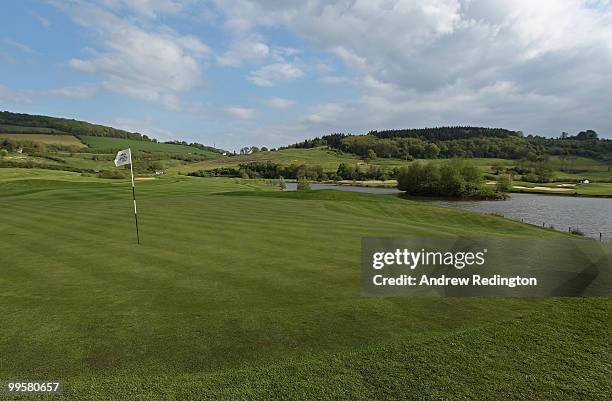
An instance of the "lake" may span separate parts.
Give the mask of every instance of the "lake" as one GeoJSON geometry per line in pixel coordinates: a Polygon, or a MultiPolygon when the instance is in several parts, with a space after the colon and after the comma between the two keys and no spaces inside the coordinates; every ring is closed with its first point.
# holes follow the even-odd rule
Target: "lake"
{"type": "MultiPolygon", "coordinates": [[[[541,226],[543,222],[547,227],[552,226],[561,231],[567,231],[569,227],[576,228],[582,231],[587,236],[598,239],[600,232],[605,241],[612,242],[612,198],[595,198],[529,194],[511,193],[511,199],[503,201],[432,201],[437,205],[463,209],[485,213],[496,213],[508,218],[541,226]]],[[[387,195],[392,194],[398,194],[402,192],[395,188],[378,188],[346,185],[324,184],[311,184],[312,190],[323,189],[330,189],[387,195]]],[[[296,190],[297,183],[287,183],[287,191],[296,190]]]]}
{"type": "Polygon", "coordinates": [[[558,230],[567,231],[569,227],[576,228],[582,231],[586,235],[598,239],[601,232],[604,240],[608,242],[612,241],[612,198],[593,198],[566,196],[526,194],[515,193],[511,195],[511,199],[504,201],[436,201],[432,203],[443,206],[458,208],[486,213],[497,213],[511,219],[522,221],[541,226],[544,222],[546,227],[553,226],[558,230]]]}

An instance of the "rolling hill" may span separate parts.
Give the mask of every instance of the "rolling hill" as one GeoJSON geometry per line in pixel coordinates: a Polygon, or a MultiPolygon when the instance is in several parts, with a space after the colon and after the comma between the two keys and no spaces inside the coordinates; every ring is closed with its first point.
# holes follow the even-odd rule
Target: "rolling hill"
{"type": "Polygon", "coordinates": [[[0,114],[0,127],[3,132],[34,132],[39,133],[41,129],[46,130],[51,134],[62,134],[85,135],[122,138],[140,140],[150,140],[147,136],[139,133],[122,130],[107,126],[77,120],[39,115],[34,115],[2,111],[0,114]]]}

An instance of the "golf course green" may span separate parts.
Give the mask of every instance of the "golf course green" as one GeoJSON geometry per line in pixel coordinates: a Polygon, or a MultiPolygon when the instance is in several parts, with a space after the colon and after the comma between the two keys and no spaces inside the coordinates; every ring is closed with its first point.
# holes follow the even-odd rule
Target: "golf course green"
{"type": "Polygon", "coordinates": [[[360,240],[365,236],[562,236],[566,234],[492,216],[439,207],[395,197],[328,190],[282,193],[262,181],[224,178],[199,178],[173,175],[136,182],[141,245],[136,244],[130,180],[105,180],[64,171],[0,168],[0,380],[64,380],[64,393],[40,399],[67,400],[397,400],[445,400],[449,399],[544,400],[608,399],[612,393],[612,301],[608,298],[548,298],[544,299],[476,298],[370,298],[361,296],[360,240]]]}

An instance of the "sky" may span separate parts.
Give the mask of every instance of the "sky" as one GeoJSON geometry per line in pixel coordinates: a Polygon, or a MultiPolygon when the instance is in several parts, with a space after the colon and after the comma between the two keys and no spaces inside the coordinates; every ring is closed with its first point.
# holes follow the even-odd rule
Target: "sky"
{"type": "Polygon", "coordinates": [[[252,145],[275,147],[334,132],[359,134],[373,130],[458,125],[499,127],[547,136],[593,128],[603,137],[612,138],[612,0],[427,0],[298,0],[105,0],[89,1],[67,0],[3,1],[0,16],[0,110],[79,119],[148,134],[159,139],[195,141],[230,150],[252,145]]]}

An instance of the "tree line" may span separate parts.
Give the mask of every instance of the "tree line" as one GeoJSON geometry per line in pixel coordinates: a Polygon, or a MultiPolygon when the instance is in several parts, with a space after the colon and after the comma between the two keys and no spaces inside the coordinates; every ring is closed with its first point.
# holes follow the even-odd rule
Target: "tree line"
{"type": "Polygon", "coordinates": [[[241,164],[236,168],[232,167],[224,167],[208,170],[200,170],[193,172],[187,174],[191,176],[202,177],[211,177],[218,176],[239,178],[290,179],[304,179],[316,181],[326,181],[330,180],[334,181],[345,180],[387,180],[395,178],[399,172],[399,168],[388,169],[375,165],[370,165],[365,167],[358,165],[351,165],[347,163],[341,163],[335,172],[325,171],[321,165],[292,164],[287,166],[283,166],[269,161],[265,162],[253,162],[241,164]]]}
{"type": "Polygon", "coordinates": [[[405,160],[447,158],[484,158],[531,159],[544,155],[566,155],[586,157],[595,159],[606,160],[612,155],[612,140],[600,139],[595,131],[591,130],[582,131],[575,135],[563,133],[557,139],[531,135],[525,136],[519,131],[511,131],[499,128],[467,127],[439,127],[434,128],[380,131],[372,131],[364,135],[356,135],[336,133],[303,141],[289,146],[291,148],[307,148],[326,146],[339,152],[350,153],[366,158],[376,157],[387,158],[399,158],[405,160]]]}
{"type": "MultiPolygon", "coordinates": [[[[47,128],[60,131],[59,133],[66,133],[74,135],[86,135],[106,137],[111,137],[128,139],[149,141],[151,139],[147,136],[136,132],[131,132],[102,125],[90,123],[83,121],[39,115],[32,115],[20,113],[14,113],[3,110],[0,114],[0,124],[18,127],[24,127],[47,128]]],[[[10,127],[4,127],[4,131],[10,131],[10,127]]],[[[23,132],[23,130],[17,128],[16,132],[23,132]]]]}

